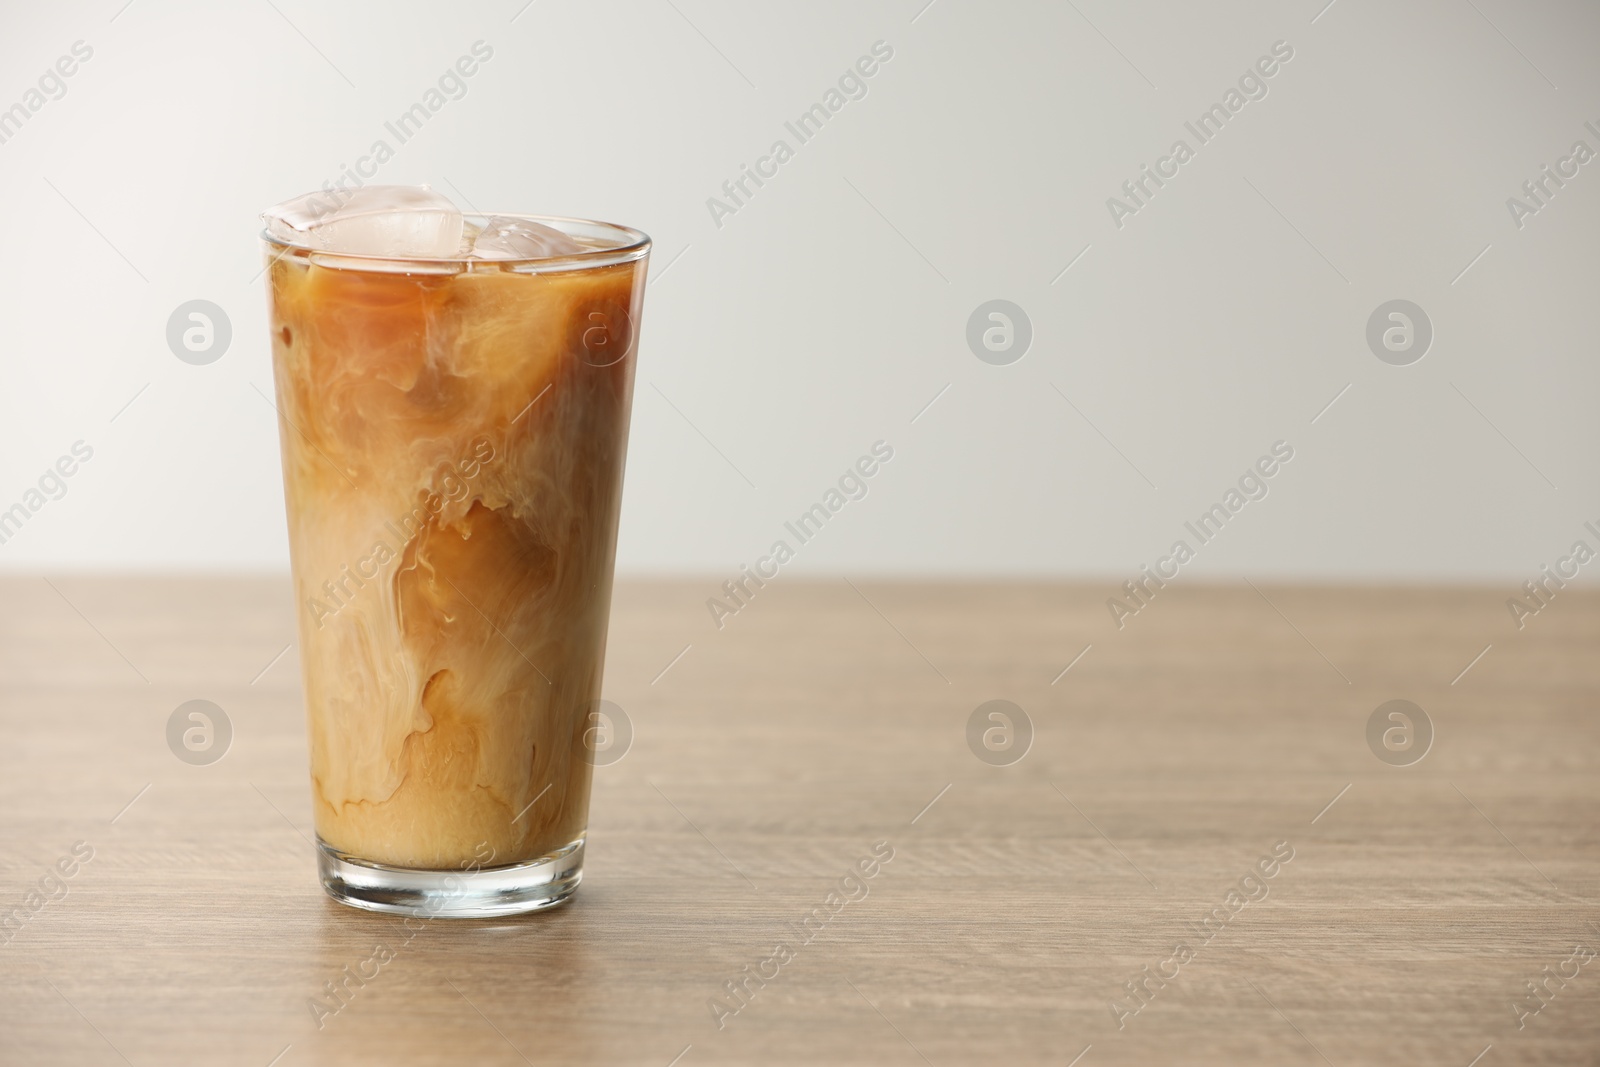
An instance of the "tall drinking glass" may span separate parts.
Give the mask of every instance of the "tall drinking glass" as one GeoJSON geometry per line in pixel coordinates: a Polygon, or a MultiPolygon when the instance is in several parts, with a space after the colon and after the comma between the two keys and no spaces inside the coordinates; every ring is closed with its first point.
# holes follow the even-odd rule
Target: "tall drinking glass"
{"type": "Polygon", "coordinates": [[[308,719],[312,793],[322,884],[335,900],[375,911],[483,917],[548,907],[569,898],[581,878],[593,755],[585,740],[600,693],[638,331],[650,241],[637,230],[599,222],[526,216],[466,217],[461,253],[418,257],[357,253],[268,225],[270,324],[290,543],[308,719]],[[491,259],[468,253],[473,234],[506,234],[491,259]],[[559,236],[544,246],[519,246],[519,234],[559,236]]]}

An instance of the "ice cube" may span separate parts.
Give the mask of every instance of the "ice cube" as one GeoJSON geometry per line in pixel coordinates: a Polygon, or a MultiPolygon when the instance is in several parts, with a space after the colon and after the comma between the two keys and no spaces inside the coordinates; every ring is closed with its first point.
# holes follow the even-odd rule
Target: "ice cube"
{"type": "Polygon", "coordinates": [[[474,258],[496,260],[548,258],[575,254],[583,251],[583,246],[561,231],[529,220],[495,216],[487,219],[473,240],[469,254],[474,258]]]}
{"type": "Polygon", "coordinates": [[[448,198],[425,186],[366,186],[354,190],[305,194],[270,209],[263,214],[269,234],[286,243],[330,252],[403,258],[448,258],[458,255],[463,233],[463,216],[448,198]]]}

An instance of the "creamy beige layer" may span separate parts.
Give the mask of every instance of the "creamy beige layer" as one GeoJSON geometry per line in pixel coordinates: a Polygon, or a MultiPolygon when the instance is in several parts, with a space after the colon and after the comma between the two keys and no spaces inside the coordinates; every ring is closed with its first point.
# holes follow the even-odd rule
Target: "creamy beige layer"
{"type": "Polygon", "coordinates": [[[500,271],[414,275],[328,268],[291,253],[270,267],[273,346],[292,558],[297,591],[317,833],[352,857],[401,866],[454,868],[493,853],[490,866],[531,860],[580,837],[585,829],[591,768],[583,743],[588,706],[599,697],[634,360],[631,352],[644,275],[642,262],[552,275],[500,271]]]}

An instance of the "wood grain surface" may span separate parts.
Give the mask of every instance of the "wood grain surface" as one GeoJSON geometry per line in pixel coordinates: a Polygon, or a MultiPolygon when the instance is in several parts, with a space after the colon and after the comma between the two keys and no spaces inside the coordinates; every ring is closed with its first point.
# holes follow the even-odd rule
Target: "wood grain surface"
{"type": "Polygon", "coordinates": [[[0,920],[0,1064],[171,1065],[554,1063],[717,1064],[1468,1064],[1600,1064],[1600,916],[1599,597],[1568,590],[1518,631],[1503,602],[1514,589],[1171,587],[1118,631],[1097,587],[776,581],[718,631],[703,604],[715,581],[618,586],[605,693],[628,713],[635,736],[624,759],[597,770],[585,881],[570,907],[509,921],[433,921],[415,929],[327,901],[314,876],[303,716],[287,580],[51,576],[0,581],[0,920]],[[181,702],[216,701],[234,728],[226,757],[205,767],[181,763],[166,746],[167,719],[181,702]],[[1435,731],[1427,756],[1407,767],[1380,762],[1365,737],[1374,709],[1397,697],[1420,705],[1435,731]],[[1013,700],[1032,722],[1031,748],[1009,767],[984,764],[968,746],[968,717],[990,699],[1013,700]],[[875,847],[894,856],[869,879],[842,881],[875,847]],[[348,968],[374,976],[329,999],[348,968]]]}

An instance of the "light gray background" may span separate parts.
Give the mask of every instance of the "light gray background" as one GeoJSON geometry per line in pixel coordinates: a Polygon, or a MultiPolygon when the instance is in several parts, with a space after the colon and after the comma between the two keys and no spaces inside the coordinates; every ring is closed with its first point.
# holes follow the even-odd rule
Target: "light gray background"
{"type": "Polygon", "coordinates": [[[0,20],[0,107],[10,106],[78,39],[94,56],[0,151],[5,388],[0,389],[0,508],[8,507],[79,438],[95,458],[0,551],[2,569],[287,569],[287,552],[266,342],[257,213],[351,164],[478,39],[495,55],[381,172],[381,182],[427,182],[484,208],[600,217],[639,226],[654,236],[619,552],[622,572],[735,574],[879,438],[896,457],[785,572],[1128,577],[1154,559],[1276,439],[1291,441],[1296,457],[1184,575],[1521,583],[1600,521],[1595,323],[1600,160],[1589,165],[1518,231],[1505,200],[1600,124],[1600,7],[1504,0],[976,4],[968,0],[750,6],[717,0],[439,4],[108,2],[9,6],[0,20]],[[705,200],[761,153],[880,38],[895,57],[745,208],[716,228],[705,200]],[[1161,154],[1278,39],[1295,58],[1120,231],[1105,200],[1161,154]],[[1433,319],[1433,349],[1409,368],[1380,363],[1363,339],[1369,313],[1393,297],[1416,301],[1433,319]],[[1010,367],[980,363],[964,342],[968,314],[993,297],[1017,302],[1032,317],[1033,348],[1010,367]],[[193,367],[173,358],[163,336],[172,309],[199,297],[226,308],[235,339],[218,363],[193,367]]]}

